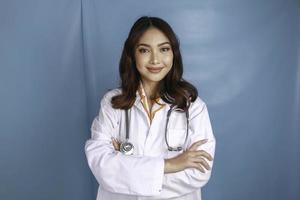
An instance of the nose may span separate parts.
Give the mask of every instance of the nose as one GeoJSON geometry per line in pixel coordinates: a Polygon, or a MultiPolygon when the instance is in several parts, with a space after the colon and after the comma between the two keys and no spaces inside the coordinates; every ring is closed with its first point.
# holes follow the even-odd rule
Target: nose
{"type": "Polygon", "coordinates": [[[152,55],[151,53],[150,64],[159,64],[159,57],[155,51],[153,51],[152,55]]]}

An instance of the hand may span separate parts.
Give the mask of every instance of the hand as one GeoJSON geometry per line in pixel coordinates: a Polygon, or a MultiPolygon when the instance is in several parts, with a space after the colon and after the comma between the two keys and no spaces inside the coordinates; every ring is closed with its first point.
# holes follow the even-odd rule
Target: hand
{"type": "Polygon", "coordinates": [[[116,139],[112,137],[111,140],[112,138],[112,143],[114,148],[116,151],[120,151],[120,142],[116,139]]]}
{"type": "Polygon", "coordinates": [[[165,159],[165,173],[172,173],[176,172],[181,171],[187,168],[195,168],[202,172],[203,173],[205,172],[204,168],[210,171],[210,167],[207,162],[204,158],[205,158],[210,161],[214,160],[213,159],[212,156],[205,151],[203,150],[197,150],[198,147],[203,144],[207,142],[207,139],[203,139],[205,140],[200,140],[192,144],[190,148],[177,156],[173,158],[169,159],[165,159]]]}

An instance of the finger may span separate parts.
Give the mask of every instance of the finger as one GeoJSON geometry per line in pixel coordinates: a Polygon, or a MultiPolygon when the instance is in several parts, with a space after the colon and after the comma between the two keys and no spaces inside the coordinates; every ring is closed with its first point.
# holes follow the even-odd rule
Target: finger
{"type": "Polygon", "coordinates": [[[195,141],[197,142],[193,143],[189,149],[191,151],[193,151],[197,150],[198,147],[203,144],[207,142],[209,140],[207,139],[202,139],[204,140],[195,141]]]}
{"type": "Polygon", "coordinates": [[[192,166],[192,167],[197,169],[203,173],[205,173],[205,171],[203,167],[198,163],[194,163],[192,166]]]}
{"type": "Polygon", "coordinates": [[[114,139],[112,139],[112,143],[114,147],[115,150],[119,150],[119,146],[118,142],[114,139]]]}
{"type": "Polygon", "coordinates": [[[201,165],[199,165],[198,164],[197,169],[203,173],[205,173],[205,171],[201,165]]]}
{"type": "Polygon", "coordinates": [[[115,150],[118,151],[120,151],[120,146],[115,146],[115,150]]]}
{"type": "Polygon", "coordinates": [[[118,146],[117,144],[113,139],[112,143],[115,150],[117,150],[118,146]]]}
{"type": "Polygon", "coordinates": [[[202,158],[194,158],[194,160],[193,161],[202,165],[205,169],[210,170],[211,169],[208,163],[202,158]]]}
{"type": "Polygon", "coordinates": [[[199,150],[195,152],[194,151],[192,155],[195,157],[202,157],[202,156],[208,160],[211,161],[213,160],[213,158],[210,154],[203,150],[199,150]]]}
{"type": "Polygon", "coordinates": [[[199,146],[207,142],[209,140],[207,139],[201,139],[203,140],[199,140],[193,143],[191,147],[198,146],[199,146]]]}
{"type": "Polygon", "coordinates": [[[115,143],[120,144],[121,142],[117,139],[112,137],[112,139],[111,137],[112,141],[115,141],[115,143]]]}
{"type": "Polygon", "coordinates": [[[114,139],[117,144],[120,144],[120,141],[118,139],[114,139]]]}

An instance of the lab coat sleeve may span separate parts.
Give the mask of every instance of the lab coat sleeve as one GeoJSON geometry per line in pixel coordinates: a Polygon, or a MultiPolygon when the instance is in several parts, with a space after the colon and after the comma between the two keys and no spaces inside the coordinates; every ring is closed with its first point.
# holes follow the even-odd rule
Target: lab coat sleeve
{"type": "Polygon", "coordinates": [[[119,122],[120,109],[113,109],[110,102],[111,96],[110,94],[106,94],[101,101],[101,104],[99,114],[93,121],[91,128],[91,138],[85,142],[85,152],[89,166],[98,183],[105,189],[111,192],[133,195],[148,196],[160,195],[164,173],[164,161],[163,157],[132,156],[127,156],[117,151],[115,151],[111,142],[111,137],[116,134],[119,122]]]}
{"type": "MultiPolygon", "coordinates": [[[[208,182],[211,176],[211,170],[207,170],[203,167],[205,169],[205,173],[203,173],[198,170],[194,168],[189,168],[179,172],[175,173],[169,173],[164,175],[163,186],[163,190],[160,197],[164,198],[169,198],[176,197],[190,193],[200,189],[202,187],[208,182]]],[[[188,148],[196,141],[204,139],[208,139],[208,142],[200,146],[198,150],[202,149],[210,154],[214,159],[216,141],[213,133],[207,108],[205,103],[198,97],[192,105],[190,109],[190,136],[187,145],[188,148]]],[[[213,161],[209,161],[205,159],[208,163],[212,170],[213,161]]]]}

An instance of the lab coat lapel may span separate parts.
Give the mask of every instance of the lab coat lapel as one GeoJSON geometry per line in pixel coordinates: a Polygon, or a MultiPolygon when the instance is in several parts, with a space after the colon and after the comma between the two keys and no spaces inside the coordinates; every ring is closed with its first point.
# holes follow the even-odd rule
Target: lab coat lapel
{"type": "Polygon", "coordinates": [[[139,94],[137,90],[136,94],[136,98],[135,101],[133,105],[134,106],[143,113],[144,117],[146,117],[148,124],[149,127],[150,125],[150,120],[142,104],[140,95],[139,94]]]}
{"type": "MultiPolygon", "coordinates": [[[[136,99],[134,103],[134,107],[135,105],[141,112],[145,112],[146,111],[145,110],[141,102],[141,99],[137,91],[136,95],[136,99]]],[[[159,101],[159,103],[164,104],[166,104],[166,109],[169,110],[171,106],[172,105],[165,102],[160,98],[159,101]]],[[[147,114],[145,113],[146,115],[147,117],[147,114]]]]}

